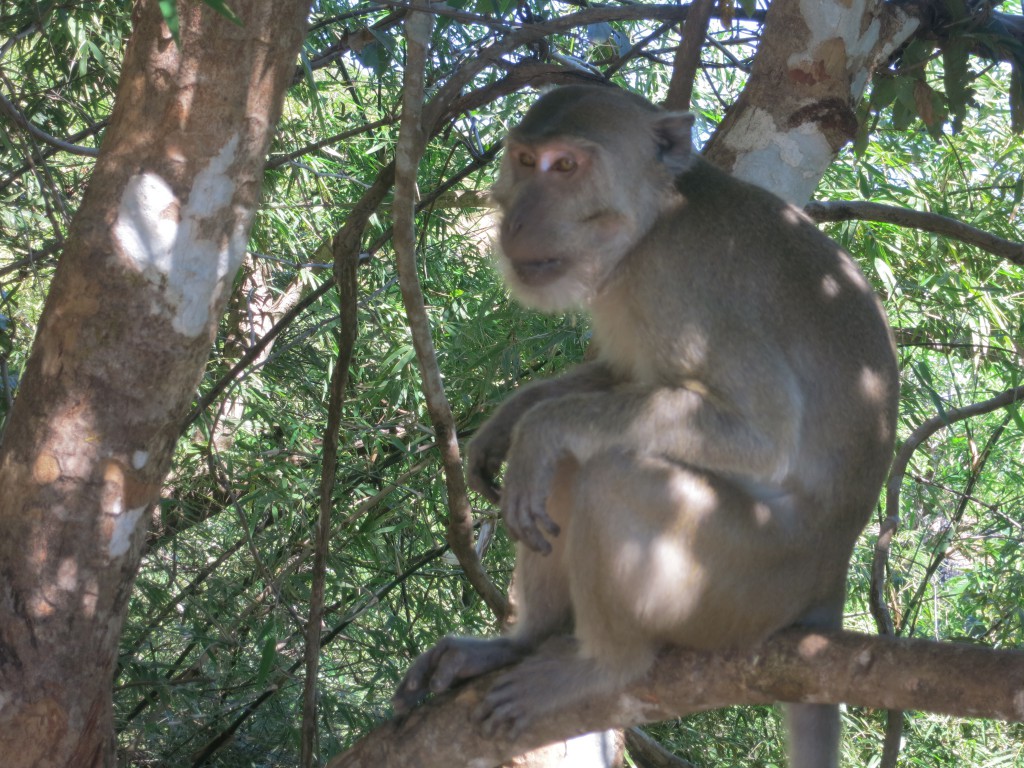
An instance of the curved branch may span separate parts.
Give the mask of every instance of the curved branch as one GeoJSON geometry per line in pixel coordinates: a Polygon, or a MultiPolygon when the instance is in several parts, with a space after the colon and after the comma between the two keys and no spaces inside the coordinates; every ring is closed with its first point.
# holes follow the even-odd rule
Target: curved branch
{"type": "MultiPolygon", "coordinates": [[[[514,739],[485,737],[472,723],[474,710],[496,675],[480,678],[413,711],[404,722],[386,722],[346,752],[329,761],[326,768],[365,768],[415,766],[422,768],[445,768],[452,765],[497,765],[520,753],[571,735],[674,718],[687,714],[737,704],[763,704],[775,701],[838,702],[893,709],[915,709],[956,715],[1024,721],[1024,652],[995,650],[975,646],[838,632],[825,634],[793,629],[779,633],[753,649],[742,651],[699,652],[679,649],[663,652],[649,677],[617,694],[589,698],[530,728],[514,739]]],[[[548,647],[542,653],[560,653],[548,647]]]]}
{"type": "Polygon", "coordinates": [[[420,9],[428,9],[428,0],[417,0],[417,9],[406,16],[407,52],[400,131],[395,158],[395,190],[393,206],[393,241],[402,296],[422,377],[424,394],[444,466],[449,512],[447,539],[467,577],[500,621],[508,614],[508,601],[487,575],[473,545],[473,520],[458,446],[456,425],[445,391],[431,335],[431,327],[416,269],[415,204],[417,170],[429,135],[429,127],[425,128],[423,103],[425,65],[434,16],[420,9]]]}
{"type": "MultiPolygon", "coordinates": [[[[900,521],[899,510],[901,488],[910,460],[917,448],[935,432],[958,421],[993,411],[1024,399],[1024,387],[1018,387],[1004,392],[988,400],[953,410],[928,419],[915,429],[901,447],[893,462],[886,487],[885,516],[880,525],[879,535],[874,548],[869,595],[870,609],[880,633],[889,636],[895,636],[895,628],[884,595],[886,572],[893,538],[898,530],[900,521]]],[[[902,740],[903,718],[900,708],[890,708],[887,714],[887,723],[881,765],[886,766],[895,766],[902,740]]]]}
{"type": "Polygon", "coordinates": [[[827,202],[810,202],[803,210],[818,223],[858,220],[886,223],[913,228],[953,238],[1024,266],[1024,243],[1004,239],[955,219],[938,214],[865,201],[831,201],[827,202]]]}
{"type": "Polygon", "coordinates": [[[885,516],[881,524],[873,560],[870,596],[871,610],[881,633],[894,635],[894,627],[884,599],[885,571],[893,537],[899,526],[899,510],[901,487],[911,458],[919,446],[937,431],[958,421],[991,412],[1024,400],[1024,385],[1003,392],[988,400],[951,410],[928,419],[916,428],[902,445],[893,461],[886,487],[885,516]]]}
{"type": "Polygon", "coordinates": [[[653,738],[638,727],[634,727],[625,731],[625,744],[631,758],[641,768],[698,768],[693,763],[677,756],[670,752],[653,738]]]}
{"type": "Polygon", "coordinates": [[[4,115],[12,122],[37,139],[60,150],[75,154],[94,158],[98,156],[98,149],[80,146],[52,136],[36,126],[23,115],[12,102],[0,94],[0,114],[4,115]]]}

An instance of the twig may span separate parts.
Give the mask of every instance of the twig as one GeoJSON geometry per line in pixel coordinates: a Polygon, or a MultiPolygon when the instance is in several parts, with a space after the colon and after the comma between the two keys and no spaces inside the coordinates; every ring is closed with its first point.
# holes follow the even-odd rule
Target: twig
{"type": "MultiPolygon", "coordinates": [[[[237,730],[268,700],[286,685],[302,663],[300,659],[290,665],[278,675],[253,699],[239,712],[238,716],[211,738],[199,749],[193,753],[192,768],[203,766],[219,749],[230,743],[237,730]]],[[[400,574],[368,595],[360,605],[351,611],[334,627],[322,637],[321,647],[327,646],[370,607],[376,605],[394,589],[427,564],[439,558],[449,549],[446,544],[425,553],[400,574]]]]}
{"type": "Polygon", "coordinates": [[[378,120],[364,124],[356,128],[341,132],[312,143],[291,152],[280,155],[275,155],[268,159],[267,168],[276,168],[300,157],[330,145],[371,132],[384,126],[391,125],[400,118],[389,116],[378,120]]]}
{"type": "Polygon", "coordinates": [[[633,727],[625,731],[625,743],[632,759],[641,768],[698,768],[694,764],[671,753],[652,737],[638,727],[633,727]]]}
{"type": "Polygon", "coordinates": [[[946,236],[974,246],[1024,267],[1024,243],[1005,239],[952,218],[937,214],[866,201],[831,201],[827,202],[810,202],[803,210],[817,222],[831,222],[859,220],[887,223],[908,227],[946,236]]]}
{"type": "Polygon", "coordinates": [[[12,102],[0,94],[0,114],[4,115],[15,124],[39,140],[56,148],[73,154],[95,158],[98,154],[98,149],[73,144],[53,136],[44,131],[36,126],[23,115],[12,102]]]}

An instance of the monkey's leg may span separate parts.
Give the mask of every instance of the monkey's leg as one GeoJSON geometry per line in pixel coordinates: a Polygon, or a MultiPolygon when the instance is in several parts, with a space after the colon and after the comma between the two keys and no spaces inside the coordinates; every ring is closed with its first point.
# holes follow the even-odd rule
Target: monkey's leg
{"type": "Polygon", "coordinates": [[[501,676],[477,713],[491,732],[506,730],[514,734],[553,711],[577,705],[588,696],[615,691],[646,674],[659,647],[672,643],[698,648],[741,647],[795,622],[832,587],[832,580],[823,590],[822,579],[829,573],[820,560],[829,550],[806,520],[802,501],[777,490],[758,490],[763,499],[734,482],[658,458],[615,449],[592,457],[579,472],[570,523],[562,534],[579,650],[570,660],[533,657],[501,676]]]}
{"type": "MultiPolygon", "coordinates": [[[[448,636],[416,659],[397,689],[392,701],[396,714],[404,714],[431,693],[439,693],[465,681],[519,661],[551,635],[571,632],[571,611],[567,580],[564,571],[564,536],[553,541],[553,551],[548,555],[542,555],[521,544],[517,547],[517,560],[513,578],[514,602],[518,611],[518,620],[508,636],[487,639],[448,636]]],[[[548,503],[548,514],[560,525],[567,525],[571,499],[571,489],[578,465],[569,459],[559,466],[548,503]]]]}
{"type": "Polygon", "coordinates": [[[840,739],[840,722],[839,707],[832,705],[798,704],[783,704],[788,740],[789,768],[838,768],[838,746],[840,739]]]}
{"type": "MultiPolygon", "coordinates": [[[[609,593],[609,588],[616,590],[635,578],[621,569],[616,552],[623,542],[618,528],[636,512],[632,504],[644,501],[629,493],[635,484],[641,489],[649,482],[664,483],[664,477],[640,477],[633,474],[633,456],[616,450],[590,459],[577,474],[574,486],[561,488],[571,509],[567,525],[559,520],[562,532],[557,541],[564,550],[565,570],[575,623],[576,641],[548,646],[498,678],[475,714],[490,735],[503,731],[513,738],[531,723],[561,709],[579,704],[587,696],[613,689],[643,675],[652,663],[658,643],[633,624],[633,619],[622,606],[623,598],[609,593]]],[[[634,568],[648,557],[639,547],[630,550],[637,556],[634,568]]],[[[661,515],[655,515],[655,529],[662,528],[661,515]]]]}

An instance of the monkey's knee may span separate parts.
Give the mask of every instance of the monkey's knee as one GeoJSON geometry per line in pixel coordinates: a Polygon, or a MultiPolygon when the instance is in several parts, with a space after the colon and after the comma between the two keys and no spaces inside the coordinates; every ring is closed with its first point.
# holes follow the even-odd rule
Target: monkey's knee
{"type": "Polygon", "coordinates": [[[687,502],[668,491],[675,469],[666,462],[641,457],[631,451],[617,449],[600,453],[584,464],[577,478],[572,518],[567,537],[565,556],[577,636],[586,655],[609,661],[612,665],[624,668],[627,678],[646,668],[667,628],[671,628],[694,595],[700,593],[700,575],[688,554],[689,543],[684,532],[687,502]]]}
{"type": "Polygon", "coordinates": [[[753,500],[739,489],[714,475],[662,459],[623,451],[609,451],[588,462],[581,470],[566,555],[577,633],[584,647],[604,646],[596,654],[616,653],[616,647],[674,642],[694,647],[721,647],[754,641],[796,617],[793,613],[778,617],[779,606],[791,608],[785,594],[777,588],[775,572],[786,568],[777,562],[776,543],[770,535],[756,540],[743,525],[753,500]]]}

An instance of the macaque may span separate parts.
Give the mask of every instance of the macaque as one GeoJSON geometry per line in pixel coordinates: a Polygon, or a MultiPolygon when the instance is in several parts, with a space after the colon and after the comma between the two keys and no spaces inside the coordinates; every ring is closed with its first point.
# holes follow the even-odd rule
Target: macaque
{"type": "MultiPolygon", "coordinates": [[[[548,313],[580,308],[590,315],[598,357],[557,378],[524,387],[502,405],[468,446],[469,485],[500,506],[509,531],[519,542],[514,582],[520,614],[512,631],[498,639],[447,638],[415,661],[393,699],[398,714],[406,712],[426,695],[519,661],[498,678],[476,712],[485,732],[513,737],[531,723],[594,694],[613,692],[647,674],[659,649],[671,643],[698,649],[742,648],[788,626],[840,627],[851,551],[876,502],[892,453],[898,381],[893,343],[882,308],[853,260],[796,209],[764,189],[736,180],[699,157],[691,145],[692,114],[666,112],[637,96],[606,86],[569,86],[545,94],[509,134],[493,197],[501,211],[499,268],[516,299],[548,313]],[[571,646],[568,655],[532,654],[541,643],[562,635],[571,646]]],[[[787,713],[792,768],[827,768],[838,763],[839,720],[837,707],[790,703],[787,713]]]]}

